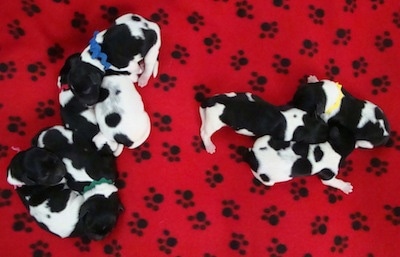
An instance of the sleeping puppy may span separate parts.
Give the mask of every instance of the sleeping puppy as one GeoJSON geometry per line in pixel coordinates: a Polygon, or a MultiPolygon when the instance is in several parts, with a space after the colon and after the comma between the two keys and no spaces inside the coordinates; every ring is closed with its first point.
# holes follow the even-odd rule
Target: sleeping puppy
{"type": "Polygon", "coordinates": [[[136,81],[141,88],[146,85],[151,75],[156,76],[158,72],[158,55],[161,44],[160,29],[156,23],[151,22],[136,14],[125,14],[115,20],[115,23],[109,28],[100,32],[95,32],[90,44],[85,48],[81,54],[77,53],[72,55],[66,60],[67,72],[64,74],[68,85],[81,102],[87,105],[93,105],[98,101],[101,83],[106,70],[110,70],[119,72],[126,71],[130,73],[132,83],[136,81]]]}
{"type": "Polygon", "coordinates": [[[97,145],[104,142],[104,137],[110,144],[117,143],[131,149],[139,146],[148,138],[151,128],[150,117],[144,109],[144,105],[141,97],[135,88],[131,83],[128,75],[122,74],[117,74],[113,75],[108,75],[104,77],[101,87],[100,99],[94,108],[97,121],[101,132],[93,138],[93,142],[97,145]]]}
{"type": "Polygon", "coordinates": [[[303,142],[285,141],[273,139],[268,135],[258,138],[244,159],[249,164],[254,175],[258,180],[267,186],[271,186],[278,182],[287,181],[296,177],[312,175],[318,174],[323,184],[339,189],[348,194],[353,191],[353,186],[349,183],[336,178],[341,161],[345,159],[352,151],[355,147],[355,140],[351,132],[344,128],[340,127],[331,127],[329,135],[329,141],[317,144],[308,144],[303,142]]]}
{"type": "Polygon", "coordinates": [[[99,240],[108,235],[115,226],[119,215],[122,209],[119,198],[117,193],[117,189],[114,185],[106,183],[102,183],[90,187],[82,194],[70,189],[63,184],[48,187],[44,186],[24,186],[17,189],[17,192],[25,205],[28,209],[31,216],[38,222],[39,226],[46,230],[63,238],[70,237],[86,237],[93,240],[99,240]]]}
{"type": "Polygon", "coordinates": [[[302,141],[309,143],[317,143],[326,141],[328,133],[328,126],[320,119],[316,118],[297,108],[279,108],[266,102],[256,95],[249,93],[228,93],[226,94],[221,94],[205,99],[201,104],[200,109],[201,125],[200,134],[207,152],[214,153],[216,146],[211,142],[211,137],[216,131],[225,126],[229,126],[240,134],[257,137],[269,135],[275,139],[285,140],[302,141]]]}
{"type": "Polygon", "coordinates": [[[344,90],[340,84],[329,80],[324,80],[320,81],[314,76],[309,76],[307,84],[300,86],[293,97],[292,104],[296,107],[311,113],[315,113],[321,117],[326,122],[330,125],[340,124],[353,132],[357,142],[355,146],[363,148],[371,148],[385,144],[389,140],[390,134],[390,129],[388,121],[383,111],[377,106],[369,101],[357,99],[344,90]]]}

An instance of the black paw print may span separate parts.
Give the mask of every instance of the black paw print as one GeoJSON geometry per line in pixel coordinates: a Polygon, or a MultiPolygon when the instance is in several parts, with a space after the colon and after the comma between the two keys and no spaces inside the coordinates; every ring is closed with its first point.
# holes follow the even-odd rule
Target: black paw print
{"type": "Polygon", "coordinates": [[[21,136],[23,136],[26,134],[24,130],[20,130],[26,127],[26,123],[18,116],[9,116],[8,121],[9,119],[9,123],[7,127],[8,131],[12,133],[16,133],[21,136]]]}
{"type": "Polygon", "coordinates": [[[12,195],[12,191],[8,189],[0,189],[0,207],[8,206],[11,205],[11,200],[10,200],[12,195]]]}
{"type": "Polygon", "coordinates": [[[288,74],[289,72],[289,68],[291,64],[291,62],[289,58],[282,57],[281,55],[277,54],[275,54],[273,58],[274,58],[274,63],[273,61],[272,67],[275,68],[276,72],[282,74],[288,74]]]}
{"type": "Polygon", "coordinates": [[[350,214],[351,223],[351,227],[356,231],[362,230],[364,231],[368,231],[370,230],[369,226],[365,225],[365,221],[366,222],[368,218],[364,215],[359,212],[354,212],[356,213],[350,214]]]}
{"type": "Polygon", "coordinates": [[[349,29],[338,28],[336,32],[336,37],[333,41],[333,44],[338,45],[342,44],[343,45],[347,45],[348,43],[351,39],[351,30],[349,29]]]}
{"type": "Polygon", "coordinates": [[[343,8],[344,11],[347,12],[354,13],[354,12],[357,7],[356,0],[348,0],[344,1],[346,5],[343,8]]]}
{"type": "Polygon", "coordinates": [[[386,145],[384,146],[389,147],[394,147],[395,149],[400,151],[400,136],[398,132],[393,130],[393,131],[390,132],[390,137],[386,145]]]}
{"type": "Polygon", "coordinates": [[[176,201],[177,204],[182,206],[184,208],[194,207],[195,206],[195,202],[193,201],[194,195],[192,191],[190,190],[177,190],[176,189],[175,194],[179,196],[179,197],[176,201]]]}
{"type": "Polygon", "coordinates": [[[374,10],[377,10],[379,6],[379,5],[383,5],[384,4],[384,0],[371,0],[372,4],[371,8],[374,10]]]}
{"type": "Polygon", "coordinates": [[[157,112],[153,114],[153,116],[155,119],[154,123],[153,121],[153,126],[154,126],[160,130],[162,132],[168,132],[172,131],[171,124],[172,120],[171,116],[167,115],[163,115],[157,112]]]}
{"type": "MultiPolygon", "coordinates": [[[[215,255],[208,253],[206,253],[202,256],[205,257],[217,257],[215,255]]],[[[215,1],[217,0],[213,0],[215,1]]]]}
{"type": "Polygon", "coordinates": [[[181,160],[179,156],[179,155],[181,151],[180,147],[176,145],[170,145],[169,143],[165,142],[162,145],[166,150],[162,152],[162,155],[167,158],[168,161],[171,162],[178,162],[181,160]]]}
{"type": "Polygon", "coordinates": [[[77,12],[74,13],[74,17],[71,21],[71,24],[73,28],[77,29],[81,32],[84,33],[86,32],[86,28],[89,23],[86,19],[85,14],[77,12]]]}
{"type": "Polygon", "coordinates": [[[229,246],[232,250],[236,251],[241,255],[246,255],[246,251],[245,249],[249,244],[249,242],[248,242],[243,234],[236,233],[232,233],[231,237],[231,241],[229,242],[229,246]]]}
{"type": "Polygon", "coordinates": [[[128,224],[131,233],[134,234],[138,235],[139,237],[143,236],[143,230],[147,228],[148,226],[148,221],[140,216],[139,213],[135,212],[133,213],[132,214],[133,220],[129,221],[128,224]]]}
{"type": "Polygon", "coordinates": [[[287,252],[287,250],[288,250],[286,245],[279,242],[280,241],[276,238],[272,238],[271,241],[272,245],[271,245],[267,247],[267,251],[270,253],[270,257],[283,257],[281,256],[287,252]]]}
{"type": "Polygon", "coordinates": [[[151,209],[155,211],[157,211],[159,210],[159,206],[164,200],[164,195],[160,193],[157,193],[156,189],[153,187],[152,187],[148,189],[150,195],[145,196],[144,199],[146,203],[146,207],[151,209]]]}
{"type": "Polygon", "coordinates": [[[200,211],[196,213],[196,214],[188,216],[188,220],[193,223],[192,228],[196,230],[205,230],[209,225],[210,227],[211,223],[208,219],[207,221],[207,216],[205,212],[201,211],[200,211]]]}
{"type": "Polygon", "coordinates": [[[343,253],[344,251],[348,246],[348,238],[349,237],[345,236],[336,235],[334,238],[333,246],[330,248],[331,252],[334,252],[343,253]]]}
{"type": "Polygon", "coordinates": [[[51,252],[48,252],[48,247],[49,247],[48,243],[43,242],[43,241],[40,240],[35,243],[31,244],[30,243],[30,248],[31,248],[33,252],[32,251],[32,256],[46,257],[50,257],[52,256],[51,252]]]}
{"type": "Polygon", "coordinates": [[[394,12],[393,15],[393,22],[399,29],[400,27],[400,12],[394,12]]]}
{"type": "Polygon", "coordinates": [[[122,247],[115,238],[111,241],[111,243],[106,244],[103,249],[104,253],[108,255],[112,255],[116,257],[121,257],[121,255],[120,251],[122,248],[122,247]]]}
{"type": "Polygon", "coordinates": [[[330,187],[327,187],[324,191],[323,190],[324,194],[328,196],[328,202],[332,204],[334,204],[339,201],[342,201],[343,199],[342,195],[341,194],[338,189],[330,187]]]}
{"type": "Polygon", "coordinates": [[[147,142],[145,142],[145,143],[134,149],[133,148],[132,154],[134,157],[136,162],[140,163],[141,162],[145,160],[150,160],[151,158],[151,153],[149,150],[150,144],[147,142]]]}
{"type": "Polygon", "coordinates": [[[6,79],[12,79],[14,76],[14,72],[15,74],[17,70],[15,66],[15,62],[11,61],[7,62],[4,62],[0,63],[0,81],[6,79]]]}
{"type": "Polygon", "coordinates": [[[115,185],[120,191],[120,189],[124,189],[126,186],[126,180],[128,176],[128,172],[124,172],[118,171],[117,174],[117,176],[114,183],[115,183],[115,185]]]}
{"type": "Polygon", "coordinates": [[[191,55],[187,52],[187,48],[182,46],[178,44],[175,45],[175,49],[171,54],[172,58],[179,60],[179,62],[182,64],[186,64],[187,62],[187,58],[191,55]]]}
{"type": "Polygon", "coordinates": [[[0,144],[0,159],[3,158],[7,157],[7,155],[9,148],[8,146],[0,144]]]}
{"type": "Polygon", "coordinates": [[[222,211],[222,215],[227,218],[232,218],[236,220],[237,220],[240,218],[238,214],[236,212],[240,209],[240,205],[236,204],[237,203],[233,200],[225,200],[223,201],[222,202],[223,207],[222,211]]]}
{"type": "Polygon", "coordinates": [[[236,10],[236,15],[241,18],[244,18],[253,19],[255,15],[251,14],[252,9],[253,11],[253,7],[252,5],[247,2],[249,1],[244,0],[242,1],[237,1],[236,4],[237,12],[236,10]]]}
{"type": "Polygon", "coordinates": [[[63,3],[68,5],[69,3],[70,5],[70,1],[68,0],[53,0],[53,2],[58,3],[63,3]]]}
{"type": "Polygon", "coordinates": [[[230,143],[229,148],[234,152],[230,154],[230,158],[234,160],[238,163],[242,162],[244,157],[248,151],[248,148],[247,148],[243,146],[237,146],[233,144],[231,144],[230,143]]]}
{"type": "Polygon", "coordinates": [[[26,34],[24,29],[22,28],[19,20],[15,19],[10,23],[7,24],[8,32],[12,35],[14,39],[18,39],[26,34]]]}
{"type": "Polygon", "coordinates": [[[248,83],[251,87],[251,89],[255,91],[263,92],[265,91],[265,87],[268,81],[267,77],[263,75],[261,75],[257,72],[252,72],[251,74],[251,78],[248,82],[248,83]]]}
{"type": "Polygon", "coordinates": [[[386,205],[385,204],[384,209],[389,212],[388,213],[385,218],[386,218],[387,221],[391,222],[394,226],[400,225],[400,206],[396,206],[394,207],[390,205],[386,205]]]}
{"type": "Polygon", "coordinates": [[[205,148],[202,141],[200,137],[196,135],[197,136],[193,136],[192,145],[195,151],[195,152],[199,153],[203,150],[205,149],[205,148]]]}
{"type": "Polygon", "coordinates": [[[170,89],[175,87],[177,78],[174,76],[173,76],[163,73],[162,75],[161,73],[158,79],[160,80],[153,85],[157,88],[161,88],[165,91],[169,91],[170,89]]]}
{"type": "Polygon", "coordinates": [[[385,93],[388,91],[388,87],[392,84],[391,83],[388,76],[386,75],[384,75],[380,77],[373,78],[371,82],[373,87],[374,87],[371,94],[376,95],[380,92],[385,93]]]}
{"type": "Polygon", "coordinates": [[[241,68],[249,63],[249,61],[245,56],[245,52],[242,50],[238,50],[237,54],[232,56],[231,57],[231,61],[230,66],[234,68],[236,70],[240,70],[241,68]]]}
{"type": "Polygon", "coordinates": [[[329,220],[329,217],[327,216],[316,216],[314,220],[311,224],[311,231],[312,235],[316,235],[318,234],[322,235],[326,234],[328,229],[327,224],[329,220]]]}
{"type": "Polygon", "coordinates": [[[310,57],[312,57],[316,54],[318,53],[318,43],[309,39],[305,39],[302,43],[302,47],[299,51],[300,54],[302,55],[306,55],[310,57]]]}
{"type": "Polygon", "coordinates": [[[22,9],[27,15],[31,17],[35,15],[33,14],[37,14],[41,12],[41,11],[40,7],[36,4],[34,0],[23,0],[21,1],[23,6],[22,9]]]}
{"type": "Polygon", "coordinates": [[[45,102],[42,101],[38,102],[36,109],[35,107],[35,111],[38,115],[38,119],[43,119],[47,117],[53,117],[55,113],[54,106],[55,103],[54,100],[50,99],[45,102]]]}
{"type": "Polygon", "coordinates": [[[393,46],[393,41],[390,36],[390,32],[386,31],[381,35],[379,35],[375,37],[375,45],[378,49],[378,50],[382,52],[389,48],[393,46]]]}
{"type": "Polygon", "coordinates": [[[200,27],[205,25],[204,21],[204,17],[197,12],[193,12],[190,16],[187,17],[187,21],[192,25],[193,30],[198,31],[200,30],[200,27]]]}
{"type": "Polygon", "coordinates": [[[340,72],[340,68],[335,64],[335,60],[332,58],[331,57],[328,61],[328,62],[329,63],[324,66],[325,70],[325,74],[328,79],[333,80],[334,80],[335,76],[337,76],[340,72]]]}
{"type": "Polygon", "coordinates": [[[276,7],[282,8],[286,10],[289,10],[290,8],[290,7],[288,3],[289,0],[273,0],[273,5],[276,7]]]}
{"type": "Polygon", "coordinates": [[[39,77],[42,77],[46,75],[45,70],[46,70],[46,66],[41,62],[40,61],[32,64],[29,64],[27,67],[28,72],[32,74],[31,76],[31,80],[33,81],[37,81],[39,77]]]}
{"type": "Polygon", "coordinates": [[[119,11],[117,7],[111,6],[101,5],[100,8],[103,12],[103,13],[101,16],[102,18],[106,20],[110,23],[112,23],[117,19],[119,15],[119,11]]]}
{"type": "Polygon", "coordinates": [[[252,178],[252,186],[250,188],[250,192],[255,194],[264,195],[265,195],[266,191],[270,189],[270,187],[266,186],[257,179],[256,178],[252,178]]]}
{"type": "Polygon", "coordinates": [[[201,85],[196,85],[192,88],[195,90],[195,94],[194,98],[197,102],[201,102],[210,94],[211,90],[211,89],[207,87],[203,84],[199,84],[201,85]]]}
{"type": "Polygon", "coordinates": [[[210,187],[215,188],[218,184],[222,183],[224,179],[223,175],[219,172],[219,167],[216,165],[214,165],[211,170],[207,170],[206,173],[206,180],[205,180],[209,185],[210,187]]]}
{"type": "Polygon", "coordinates": [[[159,238],[157,241],[159,245],[159,250],[167,254],[171,254],[173,249],[173,248],[177,246],[178,242],[177,238],[176,238],[172,236],[171,235],[170,231],[164,229],[162,238],[159,238]]]}
{"type": "Polygon", "coordinates": [[[80,252],[90,252],[90,244],[91,240],[89,238],[85,237],[81,237],[80,240],[75,242],[74,245],[74,246],[78,248],[80,252]]]}
{"type": "Polygon", "coordinates": [[[161,24],[167,25],[169,24],[168,19],[169,15],[163,9],[159,8],[156,13],[151,14],[150,19],[154,22],[159,23],[163,23],[161,24]]]}
{"type": "Polygon", "coordinates": [[[55,45],[48,48],[47,52],[49,59],[51,63],[55,63],[58,60],[60,60],[64,58],[64,50],[57,42],[55,45]]]}
{"type": "Polygon", "coordinates": [[[380,160],[380,159],[375,157],[370,160],[370,166],[366,168],[366,171],[369,173],[373,173],[377,176],[381,176],[383,174],[387,173],[388,167],[388,162],[380,160]]]}
{"type": "Polygon", "coordinates": [[[291,183],[292,188],[289,192],[293,195],[293,199],[297,201],[301,199],[302,198],[306,198],[307,196],[308,198],[309,192],[306,186],[306,180],[304,179],[300,179],[300,181],[291,183]]]}
{"type": "Polygon", "coordinates": [[[274,38],[279,31],[278,27],[278,23],[275,21],[271,22],[264,22],[260,25],[261,31],[261,32],[259,35],[260,38],[266,38],[266,37],[270,38],[274,38]]]}
{"type": "Polygon", "coordinates": [[[349,175],[353,170],[353,161],[351,160],[345,160],[341,162],[339,167],[341,168],[340,173],[345,177],[349,175]]]}
{"type": "Polygon", "coordinates": [[[365,58],[364,57],[360,57],[352,62],[353,74],[356,78],[357,77],[361,74],[365,74],[367,71],[368,63],[367,63],[365,58]]]}
{"type": "Polygon", "coordinates": [[[264,209],[261,218],[264,221],[268,222],[270,225],[275,226],[279,224],[281,218],[283,218],[286,214],[286,212],[282,210],[280,210],[274,205],[264,209]]]}
{"type": "Polygon", "coordinates": [[[314,24],[317,24],[322,25],[324,22],[325,11],[323,9],[315,7],[314,5],[309,5],[309,12],[310,10],[309,18],[313,20],[314,24]]]}
{"type": "Polygon", "coordinates": [[[221,47],[221,40],[216,33],[212,33],[209,37],[204,38],[203,42],[206,47],[206,49],[207,53],[211,54],[215,51],[213,50],[219,50],[221,47]]]}
{"type": "Polygon", "coordinates": [[[24,212],[24,213],[15,214],[14,216],[14,220],[15,220],[12,227],[14,231],[18,232],[22,231],[27,232],[32,232],[32,227],[29,226],[29,223],[33,222],[34,220],[28,213],[24,212]]]}

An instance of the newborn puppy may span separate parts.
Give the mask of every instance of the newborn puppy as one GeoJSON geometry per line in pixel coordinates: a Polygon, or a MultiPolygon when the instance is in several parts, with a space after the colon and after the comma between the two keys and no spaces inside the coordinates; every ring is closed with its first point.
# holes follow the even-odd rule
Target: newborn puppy
{"type": "Polygon", "coordinates": [[[356,146],[363,148],[371,148],[385,144],[389,140],[390,134],[390,129],[388,121],[383,111],[377,106],[369,101],[357,99],[351,95],[339,84],[329,80],[324,80],[320,81],[314,76],[309,76],[307,84],[300,86],[293,97],[292,104],[296,107],[304,110],[309,113],[315,113],[321,117],[326,122],[331,125],[339,124],[347,128],[354,133],[356,140],[356,146]]]}
{"type": "Polygon", "coordinates": [[[104,137],[109,144],[117,143],[132,149],[137,147],[143,143],[148,138],[151,128],[150,117],[144,109],[144,105],[141,97],[135,88],[132,84],[128,75],[118,74],[114,75],[109,75],[104,77],[101,87],[100,99],[94,108],[97,121],[101,132],[92,139],[97,146],[105,141],[104,137]]]}
{"type": "Polygon", "coordinates": [[[245,157],[245,161],[249,164],[255,177],[266,186],[271,186],[278,182],[288,181],[296,177],[312,175],[318,174],[323,184],[339,189],[348,194],[353,191],[353,186],[349,183],[336,178],[339,168],[340,162],[346,158],[352,151],[355,147],[355,140],[351,132],[344,128],[336,127],[331,127],[328,142],[316,144],[308,144],[303,142],[285,141],[273,139],[268,135],[258,138],[255,142],[253,147],[245,157]]]}
{"type": "Polygon", "coordinates": [[[88,105],[93,105],[98,101],[100,88],[101,83],[106,70],[110,70],[119,72],[126,71],[131,74],[131,82],[138,82],[138,86],[145,86],[151,75],[156,76],[158,71],[158,55],[161,44],[160,29],[157,24],[149,21],[138,15],[132,14],[126,14],[116,19],[114,25],[107,29],[100,32],[95,32],[90,44],[80,53],[72,55],[66,60],[67,72],[64,74],[68,85],[81,102],[88,105]]]}
{"type": "Polygon", "coordinates": [[[201,104],[200,109],[201,125],[200,134],[206,149],[207,153],[214,153],[216,146],[211,142],[211,137],[216,131],[225,126],[229,126],[240,134],[258,137],[265,135],[269,135],[275,139],[285,140],[302,141],[309,143],[317,143],[326,141],[328,133],[328,126],[320,119],[316,118],[297,108],[279,108],[268,103],[259,97],[250,93],[227,93],[213,96],[204,100],[201,104]]]}

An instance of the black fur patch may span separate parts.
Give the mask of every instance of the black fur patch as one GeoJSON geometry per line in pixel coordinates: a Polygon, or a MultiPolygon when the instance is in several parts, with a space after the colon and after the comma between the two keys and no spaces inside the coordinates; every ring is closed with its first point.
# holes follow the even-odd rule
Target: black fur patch
{"type": "Polygon", "coordinates": [[[321,146],[317,146],[314,150],[314,157],[316,162],[322,161],[320,160],[323,158],[324,154],[320,147],[321,146]]]}
{"type": "Polygon", "coordinates": [[[258,161],[254,154],[254,152],[250,150],[243,156],[244,161],[248,163],[251,169],[256,172],[258,171],[259,165],[258,161]]]}
{"type": "Polygon", "coordinates": [[[128,147],[134,144],[134,142],[129,139],[126,135],[122,134],[116,134],[114,137],[114,139],[115,141],[128,147]]]}
{"type": "Polygon", "coordinates": [[[299,155],[304,158],[307,158],[309,149],[309,145],[305,143],[300,142],[296,142],[292,147],[294,152],[298,155],[299,155]]]}
{"type": "Polygon", "coordinates": [[[297,160],[293,163],[291,174],[291,177],[295,177],[302,176],[311,175],[311,172],[312,166],[309,160],[305,158],[301,158],[297,160]]]}
{"type": "Polygon", "coordinates": [[[107,99],[110,93],[108,89],[102,88],[100,88],[100,91],[99,98],[98,102],[102,102],[106,99],[107,99]]]}
{"type": "Polygon", "coordinates": [[[121,118],[120,114],[116,113],[110,113],[112,114],[108,114],[105,118],[105,122],[107,125],[108,126],[113,128],[117,126],[118,126],[119,122],[120,124],[121,118]]]}
{"type": "Polygon", "coordinates": [[[260,177],[262,180],[262,181],[267,182],[271,181],[270,180],[270,178],[265,174],[261,174],[260,177]]]}
{"type": "Polygon", "coordinates": [[[269,145],[275,150],[279,150],[284,149],[290,146],[290,142],[289,141],[277,140],[272,139],[269,141],[269,145]]]}
{"type": "Polygon", "coordinates": [[[335,173],[329,169],[325,169],[321,170],[318,174],[319,178],[323,180],[328,180],[332,179],[335,175],[335,173]]]}

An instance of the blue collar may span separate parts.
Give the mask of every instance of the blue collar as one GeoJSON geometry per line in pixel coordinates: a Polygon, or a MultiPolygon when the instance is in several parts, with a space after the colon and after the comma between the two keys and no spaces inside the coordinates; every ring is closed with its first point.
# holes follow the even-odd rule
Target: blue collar
{"type": "Polygon", "coordinates": [[[105,70],[109,69],[111,65],[107,60],[108,56],[105,53],[101,52],[101,47],[97,41],[96,42],[96,37],[99,32],[100,31],[95,31],[93,37],[90,39],[89,44],[90,47],[89,50],[91,53],[91,58],[94,59],[98,59],[103,66],[105,70]]]}

